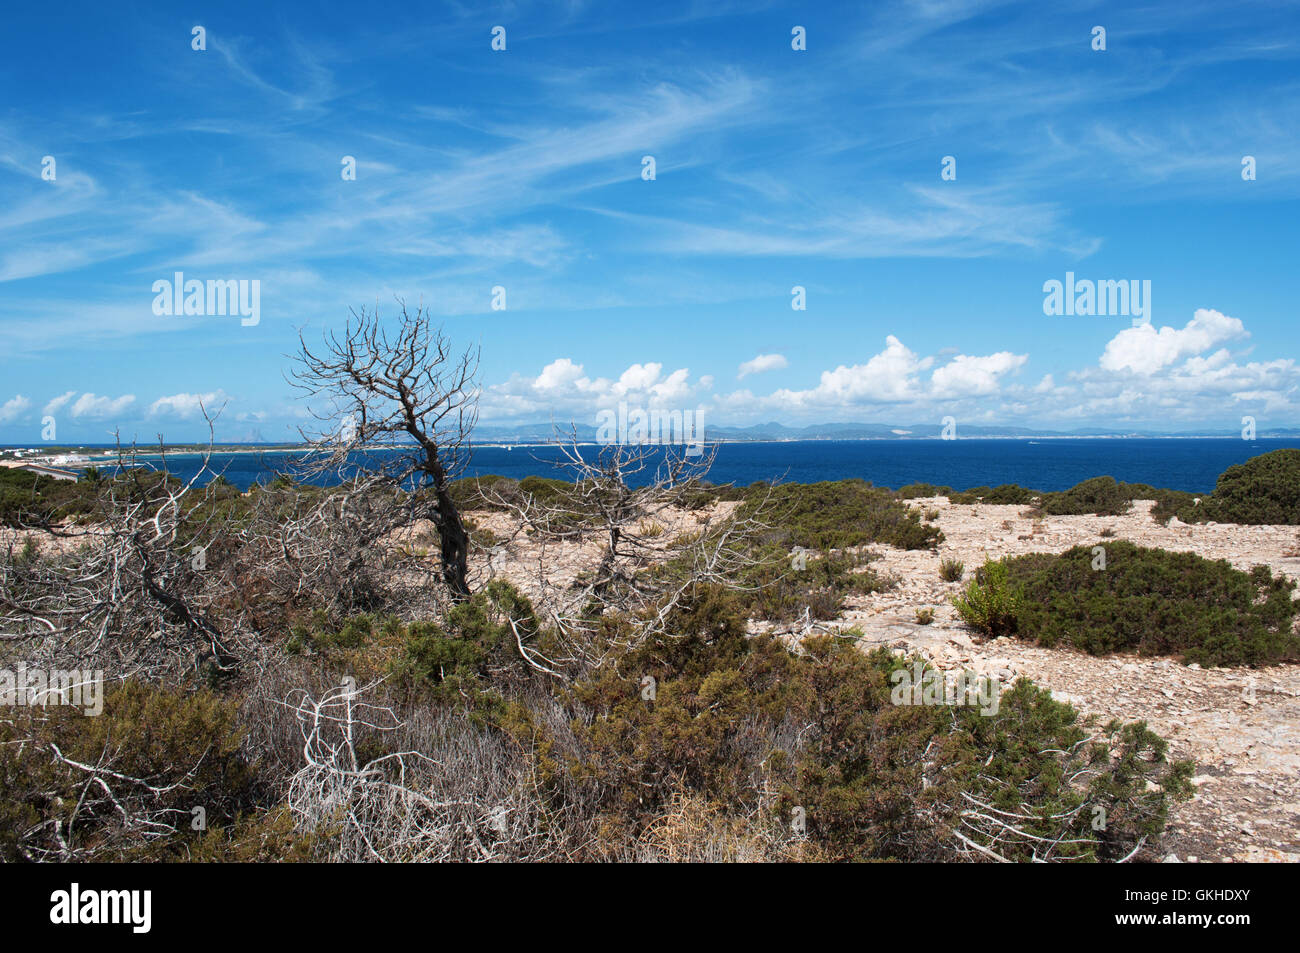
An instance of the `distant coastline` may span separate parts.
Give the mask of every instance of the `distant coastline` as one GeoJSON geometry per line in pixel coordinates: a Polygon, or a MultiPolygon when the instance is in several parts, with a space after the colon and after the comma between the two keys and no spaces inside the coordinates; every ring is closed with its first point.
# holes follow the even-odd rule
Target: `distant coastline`
{"type": "MultiPolygon", "coordinates": [[[[883,488],[925,483],[957,490],[1011,484],[1047,492],[1063,490],[1091,477],[1110,476],[1120,481],[1176,490],[1208,492],[1225,469],[1276,448],[1300,447],[1300,438],[1261,437],[1254,441],[1218,436],[1195,438],[1172,434],[1161,438],[964,437],[954,440],[918,437],[906,439],[708,440],[717,455],[706,478],[712,483],[744,486],[756,482],[811,483],[860,478],[883,488]]],[[[518,480],[531,476],[571,480],[562,449],[553,443],[487,440],[475,444],[464,477],[497,475],[518,480]]],[[[208,468],[241,490],[269,481],[288,470],[291,458],[311,451],[302,445],[244,445],[214,445],[208,468]]],[[[186,481],[199,474],[205,449],[190,444],[167,449],[166,469],[186,481]]],[[[78,471],[93,466],[110,472],[116,469],[116,458],[103,447],[84,448],[78,471]]],[[[136,464],[153,470],[163,467],[156,449],[135,455],[136,464]]],[[[0,460],[0,466],[40,466],[37,456],[0,460]]],[[[581,440],[582,454],[590,456],[599,445],[581,440]]],[[[333,478],[315,477],[328,485],[333,478]]],[[[656,447],[651,447],[651,471],[656,447]]]]}
{"type": "MultiPolygon", "coordinates": [[[[1219,433],[1033,434],[1016,434],[980,433],[948,438],[932,435],[899,435],[845,436],[835,435],[772,437],[706,436],[705,444],[770,444],[870,442],[875,443],[977,441],[999,440],[1035,442],[1039,441],[1208,440],[1243,440],[1240,434],[1219,433]]],[[[206,444],[184,443],[122,453],[141,459],[156,459],[164,455],[201,455],[209,450],[216,454],[287,454],[320,452],[318,445],[234,442],[206,444]]],[[[44,447],[27,444],[0,444],[0,454],[8,455],[18,450],[43,455],[80,453],[90,458],[92,464],[116,461],[119,455],[115,445],[97,444],[61,444],[44,447]]],[[[531,438],[511,439],[494,438],[472,442],[473,447],[500,449],[550,447],[571,442],[531,438]]],[[[1285,440],[1300,439],[1300,428],[1259,432],[1255,440],[1285,440]]],[[[405,445],[369,445],[357,449],[369,451],[397,449],[405,445]]],[[[577,446],[597,446],[595,439],[586,438],[577,440],[577,446]]]]}

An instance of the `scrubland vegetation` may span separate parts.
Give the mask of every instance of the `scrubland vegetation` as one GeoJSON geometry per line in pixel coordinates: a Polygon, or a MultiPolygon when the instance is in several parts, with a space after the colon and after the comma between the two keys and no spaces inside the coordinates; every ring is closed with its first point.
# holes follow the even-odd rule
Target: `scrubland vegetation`
{"type": "Polygon", "coordinates": [[[1292,599],[1295,583],[1261,565],[1246,573],[1221,560],[1211,561],[1194,554],[1140,547],[1121,540],[1098,547],[1076,546],[1060,554],[1034,554],[986,563],[954,603],[965,622],[986,636],[1017,635],[1048,647],[1063,644],[1094,654],[1133,650],[1144,655],[1172,655],[1200,665],[1252,665],[1300,659],[1300,640],[1292,631],[1298,605],[1292,599]]]}
{"type": "MultiPolygon", "coordinates": [[[[332,396],[370,401],[355,432],[327,430],[305,467],[243,495],[230,486],[136,469],[62,485],[0,470],[8,545],[0,555],[0,667],[103,670],[108,689],[99,717],[61,704],[0,710],[0,858],[7,861],[182,860],[964,860],[1113,861],[1147,857],[1157,844],[1172,804],[1190,793],[1191,764],[1168,759],[1166,743],[1141,724],[1096,723],[1022,678],[1004,690],[992,712],[953,698],[898,695],[899,678],[924,671],[922,659],[860,648],[852,632],[820,634],[813,623],[837,617],[849,595],[889,588],[864,546],[935,550],[944,536],[902,501],[943,488],[878,489],[858,480],[800,486],[711,487],[709,461],[633,447],[567,448],[570,479],[460,479],[472,361],[456,361],[419,313],[391,341],[365,315],[321,356],[303,356],[311,387],[355,379],[349,360],[394,376],[375,391],[332,396]],[[357,465],[356,449],[388,436],[411,451],[370,467],[357,465]],[[527,542],[529,559],[507,576],[489,558],[527,542]],[[336,467],[335,486],[312,485],[324,465],[336,467]]],[[[1098,652],[1133,650],[1213,664],[1254,664],[1297,657],[1290,584],[1269,574],[1114,541],[1099,572],[1088,549],[988,563],[973,575],[956,605],[977,630],[1098,652]]],[[[1056,495],[998,486],[970,498],[1037,505],[1045,512],[1123,512],[1132,490],[1102,477],[1056,495]]],[[[1226,472],[1213,513],[1255,501],[1261,514],[1290,514],[1287,491],[1260,488],[1295,464],[1290,456],[1226,472]]],[[[942,578],[958,582],[965,567],[949,559],[942,578]]]]}
{"type": "MultiPolygon", "coordinates": [[[[856,548],[867,543],[925,546],[941,539],[888,493],[858,484],[715,491],[696,482],[680,491],[698,509],[730,498],[735,507],[662,560],[617,557],[602,579],[580,579],[570,599],[542,607],[502,578],[455,599],[433,571],[376,531],[411,504],[380,486],[316,489],[288,479],[243,495],[216,484],[189,501],[178,482],[134,471],[97,482],[96,511],[108,517],[67,551],[4,563],[5,618],[26,637],[4,645],[4,658],[104,668],[113,687],[98,719],[65,707],[13,709],[0,721],[5,860],[55,860],[690,860],[1119,860],[1155,843],[1173,801],[1187,795],[1190,764],[1168,762],[1164,742],[1140,725],[1093,724],[1024,680],[1004,692],[994,716],[960,704],[898,705],[891,696],[891,675],[917,661],[885,652],[866,655],[848,637],[754,635],[747,619],[786,620],[810,609],[832,616],[843,593],[882,585],[856,548]],[[130,570],[134,595],[103,616],[61,593],[107,545],[130,570]],[[71,637],[82,619],[97,623],[102,640],[71,637]],[[735,572],[714,573],[707,562],[726,553],[735,572]],[[1112,821],[1100,832],[1089,823],[1100,805],[1112,821]],[[809,549],[804,569],[790,567],[795,545],[809,549]],[[210,540],[201,570],[191,554],[202,539],[210,540]],[[290,559],[274,556],[275,545],[295,547],[290,559]]],[[[489,512],[533,513],[538,535],[607,537],[612,513],[628,528],[649,526],[663,488],[640,491],[635,512],[611,504],[633,493],[612,470],[606,484],[488,480],[458,483],[452,495],[489,512]]]]}

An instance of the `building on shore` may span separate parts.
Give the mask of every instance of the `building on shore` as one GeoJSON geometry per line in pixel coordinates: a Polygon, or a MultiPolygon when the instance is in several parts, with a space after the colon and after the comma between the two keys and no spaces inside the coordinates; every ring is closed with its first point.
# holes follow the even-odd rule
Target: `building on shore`
{"type": "Polygon", "coordinates": [[[25,463],[9,468],[22,470],[45,476],[58,480],[75,481],[80,478],[77,472],[37,463],[25,463]]]}

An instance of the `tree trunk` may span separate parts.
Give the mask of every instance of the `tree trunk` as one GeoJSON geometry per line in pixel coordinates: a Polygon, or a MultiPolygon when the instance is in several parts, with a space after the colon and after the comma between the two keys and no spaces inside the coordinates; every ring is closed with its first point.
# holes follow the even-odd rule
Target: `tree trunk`
{"type": "Polygon", "coordinates": [[[440,485],[435,490],[438,507],[438,522],[443,580],[451,591],[455,600],[460,601],[468,596],[470,592],[467,580],[468,569],[467,565],[469,537],[457,509],[445,487],[440,485]]]}

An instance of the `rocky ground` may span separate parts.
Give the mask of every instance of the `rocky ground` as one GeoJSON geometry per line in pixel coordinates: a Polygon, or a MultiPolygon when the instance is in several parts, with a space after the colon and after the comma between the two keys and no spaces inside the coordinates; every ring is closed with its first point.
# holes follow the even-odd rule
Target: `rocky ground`
{"type": "MultiPolygon", "coordinates": [[[[1300,861],[1300,663],[1259,669],[1202,669],[1168,660],[1133,656],[1093,657],[1068,649],[1042,649],[1010,638],[977,643],[957,616],[950,600],[963,584],[940,579],[939,562],[947,558],[963,561],[967,577],[987,559],[1036,552],[1060,552],[1077,544],[1100,545],[1116,539],[1227,560],[1242,570],[1261,563],[1300,582],[1300,536],[1294,526],[1160,525],[1150,518],[1151,501],[1140,501],[1123,517],[1077,516],[1034,518],[1018,506],[951,504],[943,497],[910,501],[942,529],[946,539],[935,553],[871,546],[874,570],[897,581],[887,591],[850,598],[841,616],[821,628],[860,631],[863,648],[882,646],[923,654],[942,669],[969,669],[998,676],[1005,683],[1023,674],[1087,714],[1146,722],[1171,744],[1171,755],[1195,760],[1197,797],[1175,808],[1162,850],[1181,861],[1300,861]],[[934,621],[924,626],[916,621],[918,609],[932,609],[934,621]]],[[[502,513],[467,513],[491,544],[472,561],[475,585],[500,574],[543,604],[547,596],[541,577],[562,590],[599,563],[602,541],[592,536],[543,546],[502,513]]],[[[700,529],[705,521],[725,517],[735,503],[720,503],[706,509],[655,514],[665,541],[700,529]]],[[[433,543],[432,527],[416,526],[394,541],[423,553],[433,543]]],[[[41,550],[65,548],[72,543],[35,533],[41,550]]],[[[24,534],[0,531],[0,545],[21,545],[24,534]]]]}
{"type": "Polygon", "coordinates": [[[1104,545],[1109,538],[1225,559],[1243,570],[1260,563],[1300,581],[1300,554],[1295,527],[1159,524],[1149,518],[1150,502],[1139,501],[1124,517],[1071,516],[1045,518],[1038,531],[1018,506],[952,505],[940,498],[914,501],[921,510],[935,510],[946,539],[935,554],[874,546],[876,571],[896,577],[899,583],[888,591],[853,599],[834,627],[861,630],[865,646],[883,645],[923,653],[944,669],[967,668],[1008,679],[1023,674],[1088,714],[1144,721],[1170,742],[1172,757],[1189,757],[1197,762],[1195,799],[1176,808],[1166,839],[1165,851],[1182,861],[1300,861],[1300,664],[1254,670],[1188,667],[1169,660],[1123,656],[1100,658],[1065,649],[1041,649],[1010,638],[975,644],[949,601],[962,584],[939,579],[939,562],[944,558],[963,560],[968,575],[987,559],[1033,552],[1059,552],[1079,544],[1104,545]],[[934,610],[933,624],[916,624],[916,611],[922,607],[934,610]]]}
{"type": "MultiPolygon", "coordinates": [[[[1295,527],[1159,524],[1150,518],[1151,501],[1140,501],[1123,517],[1074,516],[1033,519],[1018,506],[952,504],[944,497],[911,501],[943,530],[946,540],[935,553],[875,546],[873,569],[898,581],[885,592],[850,598],[843,615],[825,628],[861,631],[863,647],[885,646],[925,655],[943,669],[969,669],[999,676],[1004,683],[1023,674],[1087,714],[1145,721],[1171,744],[1171,756],[1195,760],[1197,797],[1175,808],[1162,851],[1183,862],[1240,861],[1300,861],[1300,664],[1259,669],[1200,669],[1164,659],[1131,656],[1093,657],[1068,649],[1042,649],[1010,638],[976,643],[950,603],[963,584],[940,580],[939,565],[944,557],[963,561],[968,576],[987,559],[1034,552],[1060,552],[1077,544],[1100,545],[1117,539],[1228,560],[1242,570],[1261,563],[1300,581],[1300,544],[1295,527]],[[932,624],[917,624],[916,612],[927,607],[934,613],[932,624]]],[[[492,572],[503,574],[526,590],[532,590],[539,559],[551,567],[552,581],[562,586],[599,561],[599,541],[592,539],[555,544],[543,552],[532,540],[517,534],[492,555],[492,572]]],[[[708,510],[660,514],[666,537],[696,529],[703,520],[726,515],[729,503],[708,510]]],[[[512,522],[501,514],[475,514],[474,520],[503,539],[512,534],[512,522]]]]}

